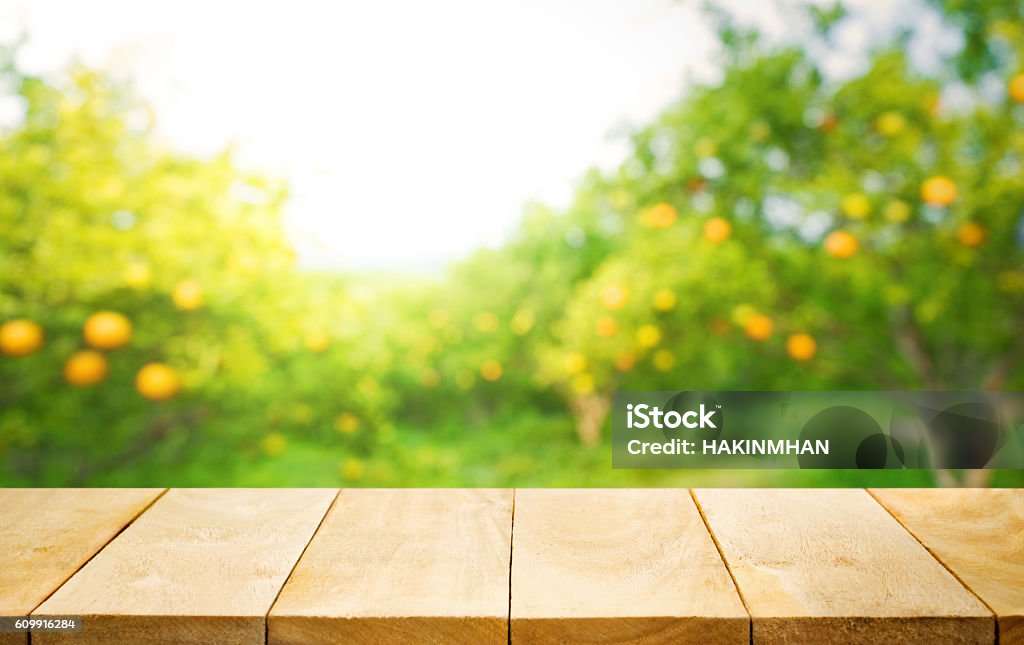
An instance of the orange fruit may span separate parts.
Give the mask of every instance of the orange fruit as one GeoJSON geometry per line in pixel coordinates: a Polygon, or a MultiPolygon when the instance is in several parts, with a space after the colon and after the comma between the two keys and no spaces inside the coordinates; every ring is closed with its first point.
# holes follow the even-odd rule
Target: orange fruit
{"type": "Polygon", "coordinates": [[[837,258],[844,259],[851,257],[856,254],[859,248],[859,244],[857,240],[853,235],[845,231],[840,230],[830,233],[826,238],[824,244],[826,252],[830,255],[837,258]]]}
{"type": "Polygon", "coordinates": [[[152,277],[152,273],[148,264],[138,261],[133,261],[126,266],[123,272],[123,280],[130,286],[137,289],[142,289],[149,285],[152,277]]]}
{"type": "Polygon", "coordinates": [[[957,195],[957,189],[955,183],[949,178],[945,176],[933,176],[925,181],[922,185],[921,190],[921,196],[923,201],[928,204],[934,206],[947,206],[954,201],[957,195]]]}
{"type": "Polygon", "coordinates": [[[894,111],[889,111],[880,115],[875,122],[876,128],[880,133],[888,137],[896,136],[905,130],[907,123],[905,118],[901,113],[894,111]]]}
{"type": "Polygon", "coordinates": [[[635,356],[630,352],[619,352],[614,358],[614,364],[617,370],[621,372],[628,372],[635,366],[635,356]]]}
{"type": "Polygon", "coordinates": [[[986,230],[980,224],[970,221],[961,224],[957,227],[955,235],[958,243],[966,247],[979,247],[985,242],[986,236],[986,230]]]}
{"type": "Polygon", "coordinates": [[[476,329],[484,333],[491,333],[497,330],[500,322],[498,316],[494,313],[490,311],[482,311],[474,315],[473,322],[476,329]]]}
{"type": "Polygon", "coordinates": [[[351,412],[343,412],[336,418],[336,429],[341,433],[347,435],[351,435],[356,433],[360,426],[360,418],[351,412]]]}
{"type": "Polygon", "coordinates": [[[573,353],[566,356],[564,360],[564,367],[567,373],[572,374],[577,374],[585,371],[587,367],[587,361],[586,357],[578,353],[573,353]]]}
{"type": "Polygon", "coordinates": [[[813,358],[817,350],[817,344],[813,337],[805,333],[796,333],[789,336],[786,342],[786,350],[790,357],[799,361],[805,361],[813,358]]]}
{"type": "Polygon", "coordinates": [[[582,373],[573,377],[571,381],[571,387],[573,392],[578,395],[584,395],[589,394],[595,390],[596,382],[592,374],[586,373],[582,373]]]}
{"type": "Polygon", "coordinates": [[[757,341],[765,341],[771,337],[774,328],[772,320],[768,316],[761,314],[754,314],[748,318],[744,326],[744,333],[751,339],[757,341]]]}
{"type": "Polygon", "coordinates": [[[509,325],[512,332],[517,335],[524,335],[530,331],[534,326],[536,321],[534,313],[530,310],[526,309],[521,309],[516,312],[511,319],[509,325]]]}
{"type": "Polygon", "coordinates": [[[601,316],[596,323],[596,331],[599,336],[603,338],[608,338],[613,336],[617,333],[618,325],[615,319],[607,316],[601,316]]]}
{"type": "Polygon", "coordinates": [[[25,319],[14,319],[0,325],[0,352],[7,356],[16,357],[29,355],[39,350],[43,343],[44,336],[42,328],[38,323],[25,319]]]}
{"type": "Polygon", "coordinates": [[[484,362],[480,369],[481,376],[486,380],[492,382],[499,380],[503,373],[502,365],[497,361],[492,359],[484,362]]]}
{"type": "Polygon", "coordinates": [[[639,327],[636,332],[636,345],[642,349],[648,349],[657,345],[661,342],[662,335],[657,326],[650,324],[644,324],[639,327]]]}
{"type": "Polygon", "coordinates": [[[622,308],[625,304],[627,300],[627,291],[621,286],[617,284],[613,284],[602,289],[599,295],[600,301],[603,307],[609,310],[616,310],[622,308]]]}
{"type": "Polygon", "coordinates": [[[1024,74],[1020,74],[1013,77],[1010,82],[1008,88],[1010,97],[1013,101],[1019,103],[1024,102],[1024,74]]]}
{"type": "Polygon", "coordinates": [[[204,294],[201,285],[191,280],[186,280],[178,283],[173,289],[172,298],[175,304],[179,309],[186,310],[195,310],[202,306],[204,299],[204,294]]]}
{"type": "Polygon", "coordinates": [[[643,217],[646,225],[652,228],[666,228],[672,225],[675,221],[677,217],[677,213],[675,207],[667,203],[659,203],[646,211],[643,217]]]}
{"type": "Polygon", "coordinates": [[[677,302],[677,298],[675,294],[671,289],[663,288],[656,292],[653,301],[653,307],[659,311],[668,311],[674,308],[677,302]]]}
{"type": "Polygon", "coordinates": [[[110,350],[118,348],[128,343],[132,335],[132,325],[128,318],[119,313],[111,311],[103,311],[92,314],[87,320],[83,328],[83,335],[87,344],[98,349],[110,350]]]}
{"type": "Polygon", "coordinates": [[[896,223],[901,223],[906,221],[910,218],[911,212],[911,206],[904,201],[896,199],[888,203],[884,209],[884,213],[887,220],[896,223]]]}
{"type": "Polygon", "coordinates": [[[860,193],[851,193],[844,196],[841,201],[841,208],[844,213],[852,219],[863,219],[869,215],[871,210],[871,202],[866,196],[860,193]]]}
{"type": "Polygon", "coordinates": [[[827,134],[832,132],[839,126],[839,118],[833,113],[828,111],[822,118],[818,126],[819,131],[827,134]]]}
{"type": "Polygon", "coordinates": [[[486,334],[491,334],[498,331],[498,327],[501,321],[498,318],[498,314],[493,311],[481,311],[473,316],[473,325],[477,330],[486,334]]]}
{"type": "Polygon", "coordinates": [[[731,233],[731,224],[725,219],[721,217],[713,217],[705,223],[703,231],[705,238],[711,242],[717,244],[723,242],[728,239],[731,233]]]}
{"type": "Polygon", "coordinates": [[[658,371],[665,372],[669,371],[676,365],[676,358],[673,352],[667,349],[657,350],[653,356],[652,361],[654,366],[658,371]]]}
{"type": "Polygon", "coordinates": [[[102,353],[92,350],[82,350],[74,353],[65,363],[63,373],[66,381],[70,384],[77,387],[90,387],[103,381],[109,373],[109,364],[102,353]]]}
{"type": "Polygon", "coordinates": [[[149,399],[159,401],[170,399],[176,395],[181,388],[180,378],[176,370],[166,364],[156,362],[145,365],[136,375],[136,388],[142,396],[149,399]]]}

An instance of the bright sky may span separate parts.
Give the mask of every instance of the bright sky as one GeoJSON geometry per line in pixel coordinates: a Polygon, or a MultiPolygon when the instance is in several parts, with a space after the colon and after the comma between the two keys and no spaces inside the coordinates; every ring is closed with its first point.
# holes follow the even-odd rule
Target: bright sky
{"type": "MultiPolygon", "coordinates": [[[[305,265],[368,269],[433,270],[483,244],[499,244],[515,226],[525,203],[534,199],[558,206],[566,204],[575,183],[591,165],[610,167],[624,157],[623,139],[608,136],[625,125],[644,123],[681,94],[688,71],[702,76],[712,69],[712,36],[697,14],[699,3],[656,0],[383,0],[376,2],[327,2],[308,0],[244,2],[182,0],[160,3],[121,0],[0,0],[0,41],[26,26],[30,39],[18,60],[28,72],[57,72],[73,59],[131,72],[143,96],[155,105],[161,134],[179,149],[203,155],[237,143],[244,164],[285,177],[293,188],[285,219],[305,265]]],[[[785,22],[758,2],[757,19],[778,29],[785,22]]],[[[848,34],[853,46],[862,45],[864,28],[848,34]]]]}

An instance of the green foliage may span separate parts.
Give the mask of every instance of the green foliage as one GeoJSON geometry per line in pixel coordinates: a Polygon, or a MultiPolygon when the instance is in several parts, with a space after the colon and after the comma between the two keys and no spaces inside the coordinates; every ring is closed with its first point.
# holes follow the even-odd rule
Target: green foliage
{"type": "MultiPolygon", "coordinates": [[[[8,484],[596,485],[726,483],[922,484],[925,474],[611,472],[609,450],[578,445],[601,444],[610,393],[617,389],[1019,388],[1023,385],[1024,261],[1021,218],[1024,106],[1006,94],[995,99],[974,83],[985,75],[1007,86],[1023,66],[1024,36],[1016,3],[934,2],[965,37],[946,78],[929,78],[909,65],[901,39],[873,53],[868,71],[844,82],[828,78],[802,46],[774,47],[721,12],[715,13],[724,61],[719,83],[691,86],[681,100],[631,136],[631,154],[616,171],[587,173],[566,213],[531,204],[514,236],[501,249],[477,251],[441,280],[386,280],[299,270],[279,217],[287,192],[282,183],[237,168],[230,151],[205,160],[164,148],[152,128],[152,116],[127,88],[96,71],[74,68],[58,81],[24,76],[7,62],[5,81],[27,106],[24,121],[0,135],[0,321],[27,318],[43,325],[46,342],[32,356],[0,357],[0,482],[8,484]],[[83,344],[82,326],[91,314],[107,309],[126,314],[135,331],[128,346],[106,352],[111,373],[94,387],[73,387],[62,378],[62,365],[83,344]],[[180,374],[185,388],[170,401],[147,401],[133,382],[141,366],[164,362],[180,374]],[[922,189],[934,177],[949,178],[956,197],[946,205],[927,204],[922,189]],[[174,295],[184,282],[201,287],[202,304],[174,295]],[[971,100],[951,101],[949,87],[971,100]]],[[[822,38],[849,17],[840,5],[811,11],[812,38],[822,38]]]]}

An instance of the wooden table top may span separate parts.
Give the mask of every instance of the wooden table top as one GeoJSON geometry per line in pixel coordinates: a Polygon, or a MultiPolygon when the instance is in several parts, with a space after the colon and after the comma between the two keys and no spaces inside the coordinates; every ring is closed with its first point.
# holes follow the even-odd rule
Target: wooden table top
{"type": "MultiPolygon", "coordinates": [[[[0,489],[0,616],[81,616],[84,628],[77,632],[32,632],[31,643],[484,643],[889,642],[1024,643],[1024,490],[959,489],[0,489]]],[[[29,642],[25,632],[0,632],[0,645],[29,642]]]]}

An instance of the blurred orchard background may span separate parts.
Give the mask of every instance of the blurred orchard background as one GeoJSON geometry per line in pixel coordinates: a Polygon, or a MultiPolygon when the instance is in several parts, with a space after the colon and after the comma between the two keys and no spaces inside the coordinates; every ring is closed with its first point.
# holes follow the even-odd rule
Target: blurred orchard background
{"type": "MultiPolygon", "coordinates": [[[[639,24],[618,38],[608,3],[523,3],[518,23],[503,20],[509,4],[475,3],[421,26],[381,22],[365,37],[391,52],[365,51],[361,80],[392,88],[370,98],[327,56],[311,73],[249,61],[232,43],[261,43],[274,61],[295,41],[245,37],[245,10],[229,15],[239,32],[219,33],[212,55],[238,70],[186,111],[198,131],[245,85],[266,74],[281,119],[257,123],[273,137],[301,139],[322,169],[307,176],[246,160],[245,142],[197,152],[168,134],[151,80],[124,63],[138,52],[117,50],[110,65],[73,61],[34,71],[30,55],[51,22],[86,31],[92,27],[42,1],[0,51],[0,351],[0,485],[600,486],[604,485],[932,485],[936,474],[925,471],[612,471],[608,418],[611,392],[622,389],[1021,389],[1024,379],[1024,26],[1021,3],[1004,0],[834,4],[782,2],[766,7],[644,1],[639,24]],[[566,198],[526,200],[515,191],[535,165],[562,181],[551,159],[572,165],[566,198]],[[473,68],[474,50],[490,38],[479,22],[506,33],[497,68],[473,68]],[[334,86],[335,105],[302,104],[303,83],[334,86]],[[591,113],[634,122],[594,121],[604,131],[591,143],[579,143],[591,113]],[[515,86],[514,113],[489,111],[506,82],[515,86]],[[535,121],[549,143],[516,149],[535,121]],[[405,85],[387,77],[408,62],[418,80],[405,85]],[[431,30],[442,22],[465,37],[454,44],[431,30]],[[590,61],[581,33],[610,58],[590,61]],[[446,83],[431,82],[433,64],[449,66],[446,83]],[[409,121],[429,139],[401,140],[409,121]],[[548,66],[555,75],[523,94],[548,66]],[[568,150],[594,156],[580,165],[568,150]]],[[[1020,472],[998,472],[975,483],[1024,485],[1020,472]]],[[[173,46],[189,51],[210,35],[185,33],[173,46]]],[[[88,9],[98,21],[117,22],[116,13],[88,9]]],[[[348,23],[338,38],[363,30],[348,23]]],[[[250,111],[232,107],[243,124],[250,111]]]]}

